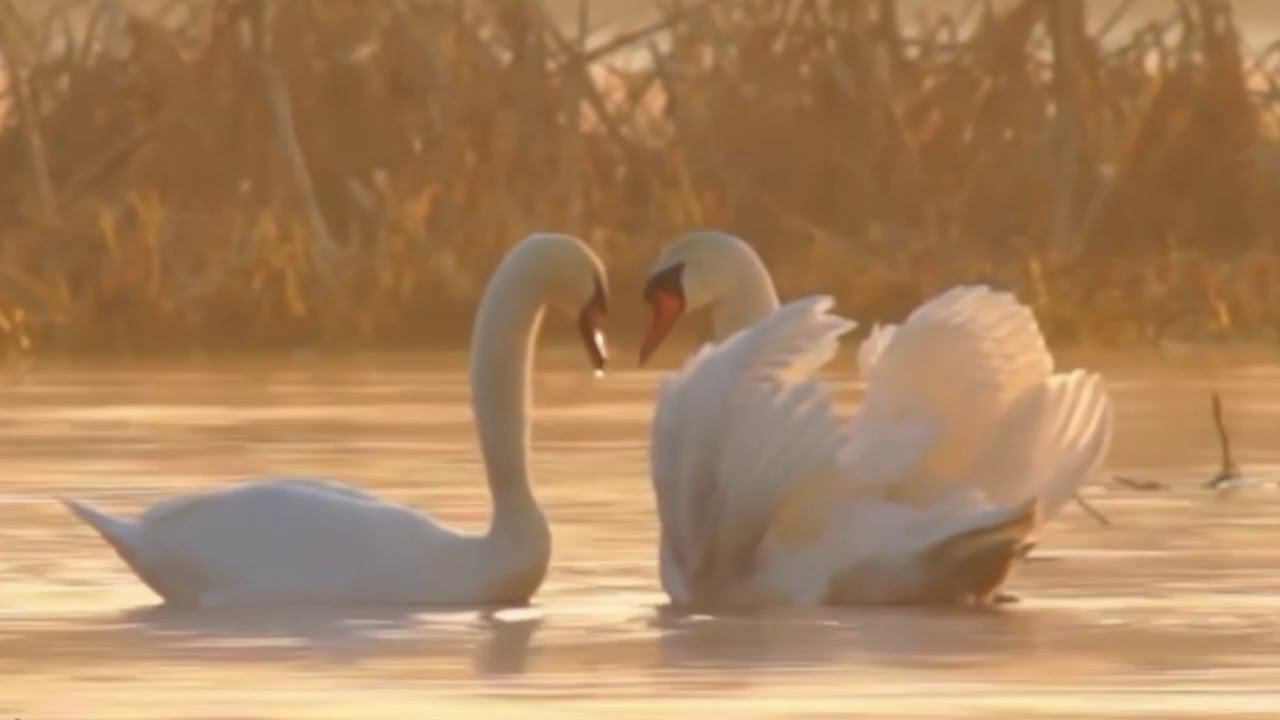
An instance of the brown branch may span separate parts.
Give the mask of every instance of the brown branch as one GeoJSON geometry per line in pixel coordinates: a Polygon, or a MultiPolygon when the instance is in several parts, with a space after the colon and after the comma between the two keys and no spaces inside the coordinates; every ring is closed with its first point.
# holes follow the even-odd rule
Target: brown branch
{"type": "Polygon", "coordinates": [[[897,0],[880,0],[878,15],[879,30],[888,54],[891,68],[895,71],[901,66],[904,60],[903,40],[901,28],[897,10],[897,0]]]}
{"type": "Polygon", "coordinates": [[[305,155],[298,140],[287,89],[281,73],[272,64],[264,63],[259,66],[265,91],[272,113],[276,134],[289,165],[295,188],[301,200],[312,234],[313,257],[324,271],[331,271],[329,265],[336,254],[337,249],[322,214],[315,194],[313,181],[306,163],[305,155]]]}
{"type": "Polygon", "coordinates": [[[661,19],[634,31],[622,34],[596,48],[587,51],[582,57],[583,63],[589,65],[625,47],[662,33],[676,26],[697,12],[705,9],[724,0],[702,0],[691,5],[669,13],[661,19]]]}
{"type": "Polygon", "coordinates": [[[1065,249],[1076,240],[1075,207],[1075,185],[1079,175],[1084,141],[1084,133],[1080,89],[1084,17],[1083,3],[1046,0],[1048,4],[1048,19],[1053,51],[1053,78],[1055,102],[1055,131],[1057,150],[1057,180],[1053,209],[1053,239],[1055,248],[1065,249]]]}
{"type": "Polygon", "coordinates": [[[1113,10],[1106,20],[1100,25],[1094,36],[1096,40],[1100,41],[1106,37],[1131,9],[1135,0],[1122,0],[1113,10]]]}
{"type": "Polygon", "coordinates": [[[1221,461],[1219,474],[1215,480],[1219,482],[1238,477],[1239,471],[1233,460],[1231,453],[1230,440],[1223,416],[1222,404],[1218,393],[1214,390],[1211,397],[1212,415],[1221,450],[1221,461]]]}
{"type": "Polygon", "coordinates": [[[558,48],[568,59],[563,69],[567,71],[573,71],[577,76],[578,86],[615,146],[620,149],[625,147],[625,140],[618,126],[590,76],[588,63],[573,42],[569,41],[555,25],[544,5],[539,4],[542,19],[546,29],[558,48]]]}
{"type": "Polygon", "coordinates": [[[577,37],[577,48],[579,53],[585,55],[587,51],[587,43],[589,39],[590,29],[590,0],[579,0],[578,14],[577,19],[578,30],[577,37]]]}
{"type": "Polygon", "coordinates": [[[84,164],[79,171],[67,179],[63,185],[63,198],[70,208],[100,180],[155,138],[161,123],[156,122],[138,126],[125,136],[109,146],[92,161],[84,164]]]}
{"type": "Polygon", "coordinates": [[[20,55],[15,25],[19,20],[19,16],[8,0],[0,0],[0,10],[5,14],[0,19],[0,58],[8,72],[8,81],[11,85],[26,143],[30,162],[32,179],[40,204],[43,220],[51,225],[58,223],[58,203],[50,171],[46,148],[37,109],[34,102],[25,67],[26,62],[20,55]]]}
{"type": "Polygon", "coordinates": [[[311,255],[313,263],[325,279],[332,279],[332,264],[337,253],[337,246],[333,239],[316,198],[313,181],[297,134],[287,87],[282,75],[272,62],[267,46],[267,0],[258,0],[254,8],[252,34],[257,67],[262,81],[263,89],[271,113],[276,136],[288,164],[295,189],[303,208],[311,233],[311,255]]]}

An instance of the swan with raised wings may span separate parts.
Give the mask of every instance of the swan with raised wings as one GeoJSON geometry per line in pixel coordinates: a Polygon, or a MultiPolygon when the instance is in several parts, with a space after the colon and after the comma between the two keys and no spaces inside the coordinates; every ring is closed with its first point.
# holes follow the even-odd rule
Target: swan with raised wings
{"type": "Polygon", "coordinates": [[[832,412],[829,389],[814,378],[855,323],[831,314],[832,299],[812,296],[780,307],[768,271],[746,242],[719,232],[689,234],[668,248],[655,265],[643,292],[652,314],[641,349],[642,364],[655,351],[681,314],[704,308],[710,312],[713,340],[661,386],[652,428],[651,469],[661,524],[659,559],[662,585],[676,605],[723,607],[832,604],[981,603],[996,599],[1014,564],[1029,548],[1035,531],[1099,471],[1111,438],[1111,407],[1099,376],[1079,370],[1058,374],[1031,311],[1009,294],[978,286],[955,288],[921,305],[899,326],[876,328],[857,353],[865,394],[851,420],[840,420],[832,412]]]}
{"type": "Polygon", "coordinates": [[[470,364],[472,404],[493,503],[491,525],[485,534],[465,534],[444,526],[417,510],[384,501],[354,488],[322,480],[271,479],[170,499],[147,510],[136,519],[114,517],[75,500],[64,500],[71,510],[101,534],[141,579],[170,604],[201,606],[278,603],[469,605],[525,602],[541,583],[551,554],[549,526],[531,491],[528,470],[530,376],[533,353],[545,308],[574,314],[591,363],[598,372],[605,363],[604,337],[599,326],[606,311],[605,271],[597,256],[579,240],[565,235],[534,234],[512,247],[486,287],[475,321],[470,364]]]}

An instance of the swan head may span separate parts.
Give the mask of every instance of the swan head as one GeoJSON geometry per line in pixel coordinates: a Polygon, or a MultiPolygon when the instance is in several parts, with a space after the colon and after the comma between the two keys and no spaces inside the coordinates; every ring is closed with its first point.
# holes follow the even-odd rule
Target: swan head
{"type": "MultiPolygon", "coordinates": [[[[667,247],[654,265],[644,285],[643,298],[651,310],[640,352],[640,364],[644,365],[661,344],[681,316],[708,307],[713,309],[713,325],[720,326],[714,310],[732,295],[740,306],[725,315],[766,312],[776,308],[776,294],[767,271],[755,250],[743,240],[727,233],[711,230],[702,230],[686,234],[667,247]]],[[[742,327],[715,327],[717,341],[742,327]]]]}
{"type": "Polygon", "coordinates": [[[603,371],[607,361],[607,345],[603,325],[607,312],[607,277],[603,264],[595,253],[582,241],[572,236],[552,233],[536,233],[522,241],[519,247],[530,251],[535,282],[539,285],[549,307],[576,318],[579,334],[593,369],[598,373],[603,371]]]}

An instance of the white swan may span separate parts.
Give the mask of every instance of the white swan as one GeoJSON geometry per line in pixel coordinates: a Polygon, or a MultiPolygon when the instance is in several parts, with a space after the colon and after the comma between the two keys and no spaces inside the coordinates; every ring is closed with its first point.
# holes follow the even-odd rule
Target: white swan
{"type": "Polygon", "coordinates": [[[830,313],[830,298],[810,297],[780,307],[767,272],[751,247],[727,234],[705,232],[688,235],[662,253],[644,289],[652,313],[641,356],[647,359],[682,312],[708,307],[717,344],[705,347],[660,389],[652,431],[651,467],[661,523],[660,569],[663,587],[676,605],[735,606],[991,601],[1036,529],[1100,469],[1111,435],[1110,403],[1097,375],[1078,371],[1057,375],[1032,313],[1010,295],[979,287],[957,287],[917,308],[900,327],[879,328],[862,344],[858,358],[867,389],[851,422],[837,421],[830,408],[829,391],[812,377],[837,351],[837,338],[855,325],[830,313]]]}
{"type": "Polygon", "coordinates": [[[491,526],[485,535],[464,534],[443,526],[419,511],[386,502],[351,487],[319,480],[272,479],[171,499],[149,509],[135,520],[110,516],[80,502],[64,500],[67,506],[102,535],[142,580],[169,603],[202,606],[277,603],[343,603],[439,605],[517,603],[527,600],[542,582],[551,552],[548,524],[532,494],[528,478],[529,382],[533,351],[545,307],[574,312],[593,367],[600,371],[605,361],[604,337],[598,326],[606,311],[604,267],[583,243],[565,235],[535,234],[518,243],[504,258],[487,286],[475,320],[470,369],[473,408],[493,502],[491,526]]]}

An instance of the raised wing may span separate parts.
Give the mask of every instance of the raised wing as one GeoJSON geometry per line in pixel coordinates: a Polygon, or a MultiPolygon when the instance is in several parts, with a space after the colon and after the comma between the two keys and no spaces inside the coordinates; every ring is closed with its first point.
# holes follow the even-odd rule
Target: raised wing
{"type": "Polygon", "coordinates": [[[1042,520],[1050,519],[1084,485],[1096,479],[1109,448],[1112,432],[1112,408],[1100,376],[1080,370],[1058,374],[1027,392],[1011,407],[1000,427],[988,440],[973,469],[973,476],[991,503],[1016,503],[1033,496],[1039,499],[1042,520]]]}
{"type": "Polygon", "coordinates": [[[859,346],[857,357],[859,374],[864,378],[868,377],[879,360],[885,348],[889,345],[898,326],[893,324],[885,325],[877,324],[859,346]]]}
{"type": "Polygon", "coordinates": [[[961,286],[922,304],[901,326],[878,330],[859,353],[866,383],[864,402],[854,419],[850,441],[843,453],[844,466],[849,475],[893,498],[919,506],[939,500],[965,488],[979,489],[992,503],[1016,503],[1036,495],[1041,501],[1043,515],[1048,515],[1098,468],[1110,438],[1110,405],[1097,377],[1081,373],[1053,376],[1053,362],[1031,310],[1010,295],[981,286],[961,286]]]}
{"type": "Polygon", "coordinates": [[[811,376],[836,354],[839,336],[854,328],[854,323],[828,313],[833,303],[829,297],[813,297],[790,303],[755,325],[736,334],[718,346],[704,348],[679,371],[664,381],[657,403],[651,446],[651,467],[662,530],[662,572],[664,587],[677,603],[710,596],[747,571],[783,492],[793,483],[831,466],[842,433],[832,415],[827,391],[811,376]]]}

